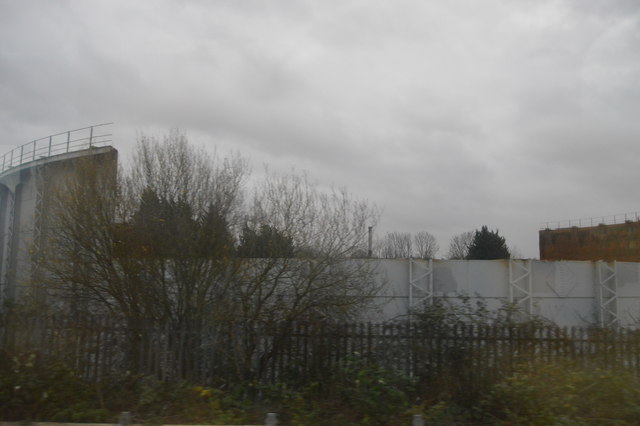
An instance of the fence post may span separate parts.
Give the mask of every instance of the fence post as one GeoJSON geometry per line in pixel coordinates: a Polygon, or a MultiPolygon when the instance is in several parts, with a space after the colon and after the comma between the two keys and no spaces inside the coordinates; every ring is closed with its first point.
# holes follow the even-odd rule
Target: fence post
{"type": "Polygon", "coordinates": [[[276,426],[277,424],[277,414],[275,413],[267,413],[265,421],[265,426],[276,426]]]}

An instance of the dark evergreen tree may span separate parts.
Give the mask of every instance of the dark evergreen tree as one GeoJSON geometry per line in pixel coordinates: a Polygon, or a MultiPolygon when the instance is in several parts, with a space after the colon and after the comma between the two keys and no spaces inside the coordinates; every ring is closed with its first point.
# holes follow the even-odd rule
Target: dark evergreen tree
{"type": "Polygon", "coordinates": [[[498,230],[494,231],[490,231],[486,226],[482,226],[481,230],[476,230],[472,241],[468,249],[467,259],[472,260],[509,259],[511,256],[504,237],[499,235],[498,230]]]}
{"type": "Polygon", "coordinates": [[[293,257],[294,248],[292,239],[271,226],[263,224],[257,230],[247,225],[244,226],[238,250],[238,256],[248,258],[286,258],[293,257]]]}
{"type": "Polygon", "coordinates": [[[199,215],[195,214],[190,205],[182,201],[167,200],[160,197],[151,189],[146,189],[142,194],[139,208],[134,214],[131,222],[121,234],[128,233],[129,249],[135,251],[123,255],[140,255],[148,257],[165,258],[216,258],[230,255],[233,250],[233,239],[226,221],[213,204],[209,205],[205,212],[199,215]]]}
{"type": "Polygon", "coordinates": [[[232,255],[234,250],[234,240],[230,230],[229,224],[216,205],[210,204],[207,210],[198,222],[198,227],[199,231],[196,237],[201,255],[205,257],[211,257],[218,258],[232,255]]]}

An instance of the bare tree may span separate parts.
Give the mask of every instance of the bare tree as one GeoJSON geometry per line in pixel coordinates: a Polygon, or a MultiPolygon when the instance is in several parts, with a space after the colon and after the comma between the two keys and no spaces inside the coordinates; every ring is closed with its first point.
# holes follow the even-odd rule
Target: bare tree
{"type": "MultiPolygon", "coordinates": [[[[262,369],[254,367],[256,359],[265,360],[271,352],[261,352],[259,341],[259,330],[276,330],[286,333],[290,331],[294,321],[347,320],[356,318],[363,308],[367,307],[379,290],[375,275],[375,264],[369,261],[353,259],[352,254],[361,252],[368,240],[368,226],[377,221],[377,210],[365,202],[354,199],[344,190],[333,189],[323,192],[303,175],[293,173],[284,175],[269,173],[256,190],[246,218],[246,225],[249,229],[270,230],[262,234],[278,235],[273,239],[281,249],[280,243],[286,242],[284,251],[274,250],[282,256],[242,259],[232,278],[233,283],[224,302],[218,304],[229,311],[219,313],[224,317],[236,319],[235,330],[231,333],[230,358],[238,374],[245,379],[263,374],[262,369]]],[[[280,351],[287,341],[274,338],[271,343],[270,351],[280,351]]]]}
{"type": "Polygon", "coordinates": [[[439,250],[439,246],[436,239],[433,235],[426,231],[422,231],[417,233],[413,236],[414,250],[415,257],[422,259],[433,259],[439,250]]]}
{"type": "Polygon", "coordinates": [[[385,236],[378,244],[378,250],[381,258],[408,258],[412,257],[413,251],[413,243],[411,233],[389,232],[385,236]]]}
{"type": "Polygon", "coordinates": [[[450,244],[449,249],[447,256],[448,259],[465,259],[468,255],[469,248],[473,240],[474,236],[474,231],[468,231],[452,237],[450,244]]]}
{"type": "Polygon", "coordinates": [[[373,263],[351,258],[367,246],[368,228],[377,222],[378,210],[364,201],[355,199],[345,190],[322,191],[304,175],[292,174],[284,175],[268,174],[248,203],[242,203],[247,173],[247,163],[237,155],[221,158],[190,146],[182,133],[172,132],[162,142],[145,136],[140,139],[131,168],[106,177],[97,164],[81,163],[55,198],[55,230],[48,265],[49,278],[59,297],[76,309],[108,311],[123,319],[133,329],[144,323],[183,328],[195,323],[206,323],[216,327],[216,335],[227,339],[216,348],[238,376],[248,379],[262,374],[259,362],[280,344],[275,338],[270,348],[258,343],[261,333],[300,320],[355,318],[378,291],[373,263]],[[251,258],[257,252],[268,257],[251,258]]]}
{"type": "Polygon", "coordinates": [[[215,153],[211,154],[203,149],[190,145],[186,135],[177,130],[173,130],[161,140],[145,135],[141,136],[133,158],[133,165],[123,178],[126,186],[134,200],[141,200],[143,192],[151,190],[161,199],[189,205],[195,215],[201,215],[212,207],[228,221],[234,222],[242,204],[246,181],[249,175],[248,163],[237,152],[221,158],[215,153]]]}
{"type": "Polygon", "coordinates": [[[399,259],[404,258],[412,258],[429,259],[433,258],[439,249],[436,239],[433,235],[426,231],[422,231],[413,235],[409,233],[391,232],[386,234],[384,238],[376,243],[376,251],[379,257],[386,258],[395,258],[399,259]]]}
{"type": "Polygon", "coordinates": [[[357,315],[360,308],[369,303],[378,289],[374,284],[372,263],[352,260],[353,255],[361,252],[367,244],[368,227],[377,221],[378,211],[364,201],[355,199],[344,189],[333,189],[323,192],[304,175],[293,174],[279,175],[270,173],[256,190],[247,222],[275,230],[292,242],[293,256],[287,257],[254,259],[251,267],[245,273],[242,282],[247,285],[237,287],[248,295],[256,296],[261,300],[248,303],[246,308],[253,313],[247,315],[262,315],[255,310],[269,305],[268,300],[277,299],[287,303],[278,309],[280,318],[290,320],[305,317],[343,319],[357,315]]]}
{"type": "Polygon", "coordinates": [[[228,286],[228,268],[224,261],[233,253],[232,222],[239,207],[247,165],[238,155],[222,159],[190,146],[183,134],[173,132],[162,142],[143,136],[138,145],[131,168],[120,172],[117,178],[105,179],[102,169],[90,160],[78,164],[55,199],[55,230],[48,265],[49,275],[57,292],[77,310],[84,306],[93,311],[103,309],[122,315],[129,324],[139,324],[143,321],[166,322],[181,324],[207,314],[228,286]]]}

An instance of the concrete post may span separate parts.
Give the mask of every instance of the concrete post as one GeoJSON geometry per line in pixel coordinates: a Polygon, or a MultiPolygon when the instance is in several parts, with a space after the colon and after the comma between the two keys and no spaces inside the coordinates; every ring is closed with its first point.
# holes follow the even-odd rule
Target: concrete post
{"type": "Polygon", "coordinates": [[[412,424],[412,426],[425,426],[424,419],[423,421],[422,415],[418,414],[414,414],[416,415],[413,415],[412,424]]]}
{"type": "Polygon", "coordinates": [[[265,422],[265,426],[276,426],[277,424],[277,414],[275,413],[267,413],[265,422]]]}
{"type": "Polygon", "coordinates": [[[119,426],[127,426],[131,424],[131,413],[129,412],[121,412],[119,419],[119,426]]]}

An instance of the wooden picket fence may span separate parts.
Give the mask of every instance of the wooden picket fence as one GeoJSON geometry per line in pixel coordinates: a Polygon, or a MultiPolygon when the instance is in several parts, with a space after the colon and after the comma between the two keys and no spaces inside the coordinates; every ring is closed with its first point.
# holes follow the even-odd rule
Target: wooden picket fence
{"type": "Polygon", "coordinates": [[[339,372],[353,365],[373,364],[406,376],[429,382],[457,378],[471,384],[504,376],[523,366],[569,360],[579,365],[596,365],[602,368],[625,367],[640,374],[640,333],[634,330],[618,329],[563,328],[537,324],[482,325],[468,324],[438,325],[406,322],[337,324],[333,323],[284,323],[268,326],[231,321],[208,324],[157,325],[142,321],[132,325],[110,317],[20,317],[5,315],[0,317],[0,348],[5,355],[35,353],[42,359],[63,362],[88,380],[97,380],[115,374],[132,374],[151,375],[163,380],[186,380],[204,384],[217,381],[304,382],[321,379],[331,372],[339,372]]]}

